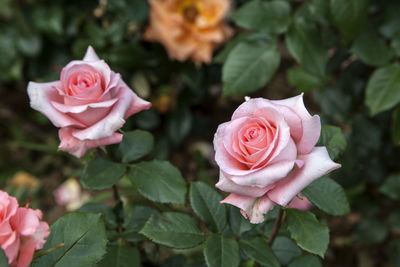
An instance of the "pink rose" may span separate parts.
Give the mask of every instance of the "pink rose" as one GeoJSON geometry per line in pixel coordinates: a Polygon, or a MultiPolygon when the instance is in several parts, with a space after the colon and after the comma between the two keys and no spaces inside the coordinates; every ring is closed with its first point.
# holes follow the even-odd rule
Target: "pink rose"
{"type": "Polygon", "coordinates": [[[215,159],[220,168],[220,178],[216,187],[231,194],[221,202],[231,204],[240,208],[243,215],[253,223],[260,223],[264,221],[264,216],[276,203],[284,207],[311,182],[335,169],[341,166],[331,160],[325,147],[315,147],[320,135],[321,127],[320,119],[318,115],[311,116],[305,107],[303,101],[303,94],[295,97],[277,101],[272,101],[261,98],[251,99],[239,106],[232,116],[231,121],[222,124],[218,127],[214,140],[214,145],[216,152],[215,159]]]}
{"type": "Polygon", "coordinates": [[[145,109],[149,109],[151,104],[138,97],[122,80],[120,74],[113,72],[105,62],[98,57],[92,47],[89,47],[83,59],[72,61],[62,69],[60,80],[47,83],[40,83],[30,82],[28,86],[28,92],[31,107],[39,111],[49,118],[55,126],[60,128],[59,133],[60,142],[59,149],[67,152],[79,158],[83,156],[88,149],[106,145],[120,143],[123,135],[115,132],[122,127],[128,117],[145,109]]]}
{"type": "Polygon", "coordinates": [[[25,267],[29,265],[32,260],[33,256],[35,250],[42,249],[45,242],[45,238],[49,237],[50,232],[48,224],[42,221],[42,214],[40,210],[35,210],[24,207],[19,207],[16,198],[10,196],[5,192],[0,190],[0,244],[6,255],[9,263],[11,267],[25,267]]]}

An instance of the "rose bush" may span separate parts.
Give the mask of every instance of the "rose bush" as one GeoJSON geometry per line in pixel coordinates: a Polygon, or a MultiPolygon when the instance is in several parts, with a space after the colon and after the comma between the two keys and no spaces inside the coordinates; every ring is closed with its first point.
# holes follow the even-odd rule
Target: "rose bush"
{"type": "Polygon", "coordinates": [[[42,221],[42,212],[39,210],[35,210],[24,207],[18,207],[18,203],[16,198],[10,196],[5,192],[0,190],[0,244],[6,255],[9,263],[11,267],[25,267],[29,265],[32,260],[33,256],[35,250],[43,248],[46,239],[50,233],[49,227],[47,223],[42,221]]]}
{"type": "Polygon", "coordinates": [[[165,1],[155,0],[150,0],[150,25],[145,34],[145,38],[150,41],[158,41],[164,45],[170,58],[182,61],[190,59],[198,65],[211,62],[213,50],[227,40],[233,33],[231,28],[224,23],[224,19],[229,9],[230,4],[230,0],[209,0],[205,1],[183,0],[169,0],[165,1]]]}
{"type": "Polygon", "coordinates": [[[287,206],[297,194],[314,180],[341,166],[331,160],[325,147],[315,147],[321,133],[321,123],[318,115],[311,116],[305,107],[303,101],[303,96],[299,95],[288,99],[273,101],[261,98],[251,99],[239,106],[233,114],[231,121],[222,124],[218,127],[214,140],[214,144],[216,152],[215,159],[220,168],[220,177],[216,187],[231,194],[220,202],[234,205],[240,208],[243,215],[253,223],[260,223],[264,221],[264,215],[276,204],[287,206]]]}
{"type": "Polygon", "coordinates": [[[141,99],[125,84],[120,75],[112,71],[106,63],[98,57],[93,48],[89,47],[83,59],[72,61],[62,69],[60,80],[46,83],[29,82],[28,91],[31,107],[39,111],[49,118],[54,125],[61,128],[59,132],[60,143],[59,149],[67,152],[79,158],[83,156],[88,149],[122,142],[122,135],[115,132],[125,124],[125,119],[138,112],[151,107],[150,103],[141,99]]]}

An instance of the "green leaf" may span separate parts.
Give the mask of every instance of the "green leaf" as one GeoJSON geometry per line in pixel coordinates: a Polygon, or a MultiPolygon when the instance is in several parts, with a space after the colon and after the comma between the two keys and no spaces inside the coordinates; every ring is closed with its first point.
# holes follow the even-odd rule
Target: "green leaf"
{"type": "Polygon", "coordinates": [[[355,231],[355,236],[360,240],[367,245],[377,244],[382,242],[386,238],[388,234],[388,230],[384,222],[377,218],[371,217],[373,218],[363,218],[360,222],[356,230],[355,231]]]}
{"type": "Polygon", "coordinates": [[[45,8],[41,7],[33,9],[32,16],[35,27],[40,31],[54,35],[60,36],[63,32],[63,27],[62,23],[63,19],[63,15],[64,13],[61,6],[55,5],[54,6],[45,8]]]}
{"type": "Polygon", "coordinates": [[[285,44],[291,55],[303,66],[304,70],[316,76],[321,77],[325,77],[326,67],[328,57],[327,50],[322,46],[322,42],[320,32],[314,23],[307,21],[301,17],[297,17],[289,28],[285,38],[285,44]]]}
{"type": "Polygon", "coordinates": [[[288,220],[288,229],[292,237],[301,248],[311,253],[317,254],[323,258],[326,251],[328,247],[329,241],[329,228],[325,225],[319,222],[314,214],[308,211],[304,211],[295,209],[286,209],[286,212],[288,220]]]}
{"type": "Polygon", "coordinates": [[[330,4],[332,17],[335,24],[339,29],[345,40],[349,41],[353,39],[357,34],[360,30],[363,23],[366,18],[368,12],[369,2],[368,0],[350,0],[352,1],[344,0],[330,0],[330,4]]]}
{"type": "Polygon", "coordinates": [[[400,65],[395,63],[384,67],[379,68],[373,73],[368,82],[366,90],[366,104],[369,108],[373,116],[381,112],[391,108],[400,102],[400,90],[397,89],[400,87],[400,65]]]}
{"type": "Polygon", "coordinates": [[[288,266],[289,267],[305,267],[303,266],[312,267],[322,267],[322,264],[319,258],[313,255],[302,255],[291,262],[288,266]]]}
{"type": "Polygon", "coordinates": [[[95,267],[141,267],[140,260],[140,255],[138,249],[135,247],[128,247],[121,244],[116,245],[111,245],[107,246],[107,252],[102,260],[95,267]]]}
{"type": "Polygon", "coordinates": [[[236,235],[239,236],[243,233],[252,229],[252,224],[246,219],[241,215],[240,211],[241,210],[236,207],[231,205],[229,205],[230,210],[229,211],[229,221],[232,232],[236,235]]]}
{"type": "Polygon", "coordinates": [[[332,179],[328,177],[323,177],[316,180],[306,187],[302,192],[309,200],[319,208],[329,214],[336,216],[341,216],[346,214],[350,211],[350,207],[345,193],[342,187],[332,179]]]}
{"type": "Polygon", "coordinates": [[[304,70],[302,67],[296,66],[297,67],[293,67],[288,70],[287,75],[288,82],[291,86],[296,88],[298,92],[299,91],[304,92],[310,91],[314,89],[318,89],[324,86],[326,80],[319,77],[311,74],[304,70]]]}
{"type": "Polygon", "coordinates": [[[145,206],[136,206],[132,208],[132,209],[125,218],[124,223],[124,229],[125,229],[123,234],[125,239],[130,242],[137,242],[143,239],[144,239],[143,235],[139,234],[139,232],[143,227],[149,218],[154,214],[158,214],[160,213],[156,210],[152,208],[145,206]]]}
{"type": "Polygon", "coordinates": [[[398,209],[396,210],[391,212],[388,218],[388,221],[390,225],[393,232],[400,233],[400,209],[398,209]]]}
{"type": "Polygon", "coordinates": [[[297,257],[301,255],[302,253],[301,249],[298,247],[294,241],[284,236],[277,236],[272,245],[272,249],[274,253],[277,257],[279,261],[282,265],[287,265],[292,259],[297,257]]]}
{"type": "Polygon", "coordinates": [[[207,226],[210,226],[211,230],[214,231],[222,232],[225,226],[227,221],[226,210],[226,206],[219,203],[223,198],[213,189],[209,186],[203,182],[198,181],[191,184],[190,191],[190,202],[193,209],[198,216],[205,222],[207,226]]]}
{"type": "Polygon", "coordinates": [[[336,159],[339,154],[342,153],[346,149],[347,143],[346,139],[341,129],[341,128],[335,126],[327,125],[323,125],[321,131],[321,136],[319,142],[320,145],[326,146],[327,149],[329,154],[332,159],[336,159]]]}
{"type": "Polygon", "coordinates": [[[225,45],[223,49],[214,57],[213,61],[216,63],[223,64],[226,60],[233,48],[238,44],[244,40],[250,35],[246,33],[239,33],[225,45]]]}
{"type": "Polygon", "coordinates": [[[30,57],[38,55],[40,51],[42,46],[42,42],[39,35],[37,35],[30,33],[32,34],[24,34],[19,36],[17,40],[17,45],[19,50],[27,56],[31,56],[30,57]]]}
{"type": "Polygon", "coordinates": [[[392,175],[387,178],[384,182],[379,189],[381,193],[382,193],[391,198],[395,200],[400,199],[400,175],[398,174],[394,175],[392,175]]]}
{"type": "Polygon", "coordinates": [[[4,251],[2,251],[4,250],[0,248],[0,266],[5,267],[9,267],[8,260],[7,256],[6,256],[4,251]]]}
{"type": "Polygon", "coordinates": [[[265,85],[271,80],[278,68],[280,63],[280,54],[275,44],[271,44],[261,41],[254,42],[242,42],[233,48],[223,66],[222,71],[222,78],[224,85],[224,95],[241,94],[249,94],[259,89],[265,85]]]}
{"type": "Polygon", "coordinates": [[[239,266],[240,261],[239,254],[239,247],[237,242],[233,239],[224,237],[224,236],[216,234],[212,234],[207,240],[205,245],[204,254],[206,262],[208,267],[232,267],[239,266]]]}
{"type": "Polygon", "coordinates": [[[275,267],[275,266],[279,267],[280,265],[277,259],[272,250],[265,239],[259,237],[249,240],[240,240],[240,247],[246,255],[248,257],[253,260],[254,260],[262,265],[268,266],[271,267],[275,267]]]}
{"type": "Polygon", "coordinates": [[[86,203],[76,211],[80,212],[84,212],[99,213],[103,214],[105,223],[107,227],[107,229],[116,229],[118,226],[116,217],[112,209],[108,206],[104,204],[100,203],[86,203]]]}
{"type": "Polygon", "coordinates": [[[242,27],[268,34],[279,34],[284,33],[287,29],[290,23],[290,6],[288,2],[279,0],[264,2],[257,0],[253,0],[246,3],[239,9],[233,14],[232,18],[236,24],[242,27]]]}
{"type": "Polygon", "coordinates": [[[142,162],[132,165],[131,169],[129,173],[129,178],[140,194],[152,201],[163,203],[171,203],[184,204],[187,189],[185,180],[183,178],[179,170],[167,161],[162,161],[154,160],[150,162],[142,162]]]}
{"type": "Polygon", "coordinates": [[[122,156],[122,162],[131,162],[136,160],[148,154],[152,151],[154,144],[154,139],[152,134],[146,131],[138,130],[133,131],[125,133],[122,141],[119,145],[119,151],[122,156]]]}
{"type": "Polygon", "coordinates": [[[36,259],[32,262],[32,267],[46,267],[50,266],[59,267],[84,266],[93,266],[102,258],[106,251],[106,243],[107,245],[106,233],[103,219],[100,214],[80,213],[69,213],[58,219],[50,228],[50,234],[43,248],[45,250],[52,248],[63,243],[66,245],[56,249],[51,252],[36,259]]]}
{"type": "Polygon", "coordinates": [[[112,162],[101,157],[97,155],[97,157],[87,163],[84,168],[82,172],[81,179],[81,183],[84,188],[95,190],[101,190],[109,188],[115,184],[124,176],[125,172],[125,166],[117,163],[112,162]]]}
{"type": "Polygon", "coordinates": [[[389,62],[393,55],[393,53],[386,43],[386,41],[382,37],[381,38],[375,30],[374,32],[373,25],[368,24],[364,28],[354,41],[350,51],[364,63],[371,66],[380,66],[384,65],[389,62]]]}
{"type": "Polygon", "coordinates": [[[166,213],[152,215],[143,228],[140,233],[144,235],[156,243],[176,248],[190,248],[198,245],[204,242],[204,235],[197,221],[193,218],[186,214],[171,212],[164,212],[166,213]]]}
{"type": "Polygon", "coordinates": [[[396,146],[400,144],[400,107],[399,107],[395,109],[392,114],[392,123],[391,130],[392,140],[396,146]]]}

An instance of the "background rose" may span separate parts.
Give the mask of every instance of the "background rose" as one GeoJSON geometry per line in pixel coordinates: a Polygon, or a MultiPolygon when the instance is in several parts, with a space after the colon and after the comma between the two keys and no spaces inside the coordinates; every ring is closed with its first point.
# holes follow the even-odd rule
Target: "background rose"
{"type": "Polygon", "coordinates": [[[150,25],[145,34],[146,39],[152,41],[158,41],[164,45],[170,58],[182,61],[190,58],[198,65],[204,62],[207,63],[211,62],[213,50],[228,39],[232,34],[232,29],[224,23],[224,19],[229,9],[230,0],[208,0],[204,1],[184,0],[149,0],[151,9],[150,14],[150,25]]]}
{"type": "Polygon", "coordinates": [[[32,260],[33,256],[35,250],[43,248],[45,242],[45,238],[49,237],[50,232],[48,224],[42,221],[42,214],[40,210],[35,210],[24,207],[19,207],[16,198],[9,196],[5,191],[0,191],[0,244],[6,255],[9,263],[11,267],[25,267],[29,265],[32,260]]]}
{"type": "Polygon", "coordinates": [[[71,62],[62,69],[60,80],[47,83],[41,83],[29,82],[28,91],[31,107],[39,111],[48,117],[56,127],[60,127],[59,136],[61,141],[59,149],[66,151],[77,157],[82,157],[89,148],[118,143],[122,141],[122,134],[114,133],[125,124],[125,119],[137,112],[151,107],[150,103],[141,99],[124,83],[119,74],[113,72],[105,62],[98,57],[92,47],[89,47],[83,59],[71,62]]]}
{"type": "Polygon", "coordinates": [[[331,160],[325,147],[315,147],[320,135],[321,127],[320,119],[318,115],[311,116],[304,105],[302,95],[291,98],[277,101],[271,101],[263,98],[251,99],[239,106],[232,116],[232,120],[219,126],[215,135],[214,144],[216,152],[215,159],[220,168],[220,178],[216,187],[231,194],[221,202],[231,204],[240,208],[243,215],[253,223],[259,223],[264,221],[264,216],[276,203],[284,207],[311,182],[333,170],[341,166],[331,160]]]}

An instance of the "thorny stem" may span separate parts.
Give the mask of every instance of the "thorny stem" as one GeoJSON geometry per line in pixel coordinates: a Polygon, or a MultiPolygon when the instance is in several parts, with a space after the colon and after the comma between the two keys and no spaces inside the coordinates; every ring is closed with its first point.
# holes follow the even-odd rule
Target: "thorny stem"
{"type": "Polygon", "coordinates": [[[284,212],[283,208],[281,206],[280,208],[276,219],[271,233],[268,240],[268,244],[271,245],[276,237],[277,234],[282,223],[283,212],[284,212]]]}

